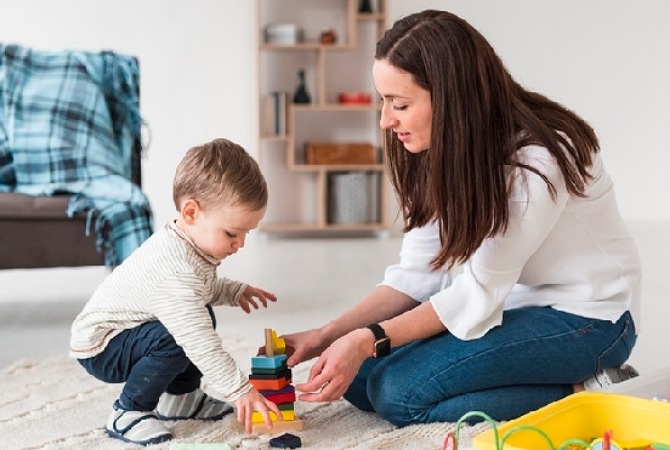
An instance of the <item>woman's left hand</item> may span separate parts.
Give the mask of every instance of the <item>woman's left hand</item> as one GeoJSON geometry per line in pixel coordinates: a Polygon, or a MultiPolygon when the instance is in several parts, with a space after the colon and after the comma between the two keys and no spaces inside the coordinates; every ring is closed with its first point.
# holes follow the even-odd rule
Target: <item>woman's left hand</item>
{"type": "Polygon", "coordinates": [[[373,335],[366,329],[357,329],[336,340],[325,350],[312,367],[307,382],[296,384],[295,388],[304,393],[299,396],[300,401],[311,402],[320,402],[337,400],[341,398],[347,390],[365,360],[371,356],[373,347],[373,335]]]}

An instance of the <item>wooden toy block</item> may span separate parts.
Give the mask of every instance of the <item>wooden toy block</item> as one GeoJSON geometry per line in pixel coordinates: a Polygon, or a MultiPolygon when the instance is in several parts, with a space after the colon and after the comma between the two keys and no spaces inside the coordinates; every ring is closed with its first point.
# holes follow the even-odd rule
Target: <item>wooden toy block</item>
{"type": "Polygon", "coordinates": [[[291,383],[291,379],[281,378],[276,379],[269,379],[271,380],[263,379],[249,379],[250,383],[259,391],[264,390],[279,390],[291,383]]]}
{"type": "Polygon", "coordinates": [[[260,393],[265,397],[269,396],[267,395],[287,394],[291,393],[295,393],[295,388],[293,385],[289,385],[279,390],[261,390],[260,393]]]}
{"type": "Polygon", "coordinates": [[[280,373],[288,369],[287,365],[284,363],[279,366],[279,367],[271,369],[269,369],[254,367],[251,368],[251,373],[261,375],[265,374],[270,375],[280,373]]]}
{"type": "Polygon", "coordinates": [[[272,402],[280,406],[284,404],[290,403],[294,403],[296,400],[296,396],[294,392],[290,393],[272,394],[263,394],[263,396],[272,402]]]}
{"type": "MultiPolygon", "coordinates": [[[[288,410],[281,410],[283,421],[291,421],[295,420],[295,413],[293,409],[288,410]]],[[[255,410],[252,414],[252,422],[257,423],[266,421],[261,414],[255,410]]],[[[277,417],[277,416],[274,412],[270,411],[270,416],[273,423],[277,422],[281,422],[277,417]]]]}
{"type": "Polygon", "coordinates": [[[272,330],[272,342],[275,354],[285,354],[286,350],[285,340],[283,338],[279,338],[276,331],[272,330]]]}
{"type": "Polygon", "coordinates": [[[268,356],[283,355],[286,351],[286,343],[283,338],[277,337],[277,332],[271,328],[265,328],[265,355],[268,356]]]}
{"type": "MultiPolygon", "coordinates": [[[[264,422],[260,423],[252,423],[252,433],[265,434],[278,434],[290,431],[299,431],[303,429],[303,420],[296,418],[295,420],[289,421],[281,421],[273,422],[273,426],[272,429],[268,429],[264,422]]],[[[232,430],[239,433],[245,433],[244,425],[236,420],[232,420],[230,425],[232,430]]]]}
{"type": "Polygon", "coordinates": [[[272,334],[273,330],[271,329],[265,329],[265,355],[268,356],[274,356],[275,354],[273,342],[272,338],[272,334]]]}
{"type": "MultiPolygon", "coordinates": [[[[287,358],[285,341],[277,336],[276,331],[268,328],[265,332],[265,356],[251,357],[251,373],[249,377],[249,382],[267,399],[274,402],[282,413],[282,420],[278,420],[277,415],[273,412],[269,412],[273,424],[273,428],[268,428],[262,415],[255,410],[252,414],[252,432],[257,433],[283,433],[287,431],[302,430],[302,421],[296,417],[294,403],[296,399],[295,388],[291,385],[292,379],[292,373],[286,363],[287,358]]],[[[234,422],[235,429],[243,431],[244,425],[234,422]]]]}
{"type": "Polygon", "coordinates": [[[279,367],[283,364],[285,365],[287,359],[286,355],[277,355],[273,356],[262,356],[252,357],[251,364],[251,368],[270,369],[275,369],[279,367]]]}
{"type": "Polygon", "coordinates": [[[297,436],[290,433],[284,433],[283,435],[272,438],[269,441],[271,447],[278,448],[288,448],[293,449],[298,448],[302,446],[302,442],[301,438],[297,436]]]}
{"type": "Polygon", "coordinates": [[[255,373],[252,369],[252,374],[248,376],[251,379],[256,379],[260,380],[265,379],[269,380],[283,378],[288,379],[292,379],[292,373],[291,369],[284,369],[286,370],[276,372],[272,374],[261,374],[255,373]]]}
{"type": "Polygon", "coordinates": [[[265,423],[254,423],[252,426],[252,432],[260,434],[274,434],[283,433],[287,431],[299,431],[303,429],[303,423],[301,419],[297,419],[290,421],[281,421],[273,422],[273,426],[272,429],[268,429],[265,423]]]}
{"type": "Polygon", "coordinates": [[[295,387],[290,384],[279,390],[260,390],[261,395],[274,403],[278,405],[289,403],[294,403],[296,400],[295,387]]]}
{"type": "Polygon", "coordinates": [[[279,354],[285,354],[285,341],[283,338],[279,338],[276,331],[272,329],[267,328],[265,331],[265,350],[266,356],[273,356],[279,354]]]}

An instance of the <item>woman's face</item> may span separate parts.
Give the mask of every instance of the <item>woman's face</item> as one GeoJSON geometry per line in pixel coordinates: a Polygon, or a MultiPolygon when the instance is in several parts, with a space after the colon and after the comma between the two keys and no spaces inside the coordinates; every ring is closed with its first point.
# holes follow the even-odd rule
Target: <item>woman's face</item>
{"type": "Polygon", "coordinates": [[[415,83],[411,75],[395,67],[385,59],[375,61],[373,67],[373,75],[376,88],[381,97],[383,103],[380,122],[380,126],[384,129],[391,129],[409,152],[419,153],[428,149],[430,145],[432,110],[430,93],[415,83]]]}

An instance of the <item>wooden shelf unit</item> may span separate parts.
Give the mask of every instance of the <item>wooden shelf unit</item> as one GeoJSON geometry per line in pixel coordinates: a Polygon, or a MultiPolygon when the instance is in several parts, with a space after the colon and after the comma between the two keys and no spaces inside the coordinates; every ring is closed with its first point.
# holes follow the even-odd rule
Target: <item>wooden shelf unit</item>
{"type": "Polygon", "coordinates": [[[388,208],[389,195],[381,147],[383,135],[378,125],[381,107],[377,100],[371,73],[375,44],[386,28],[386,0],[374,1],[374,13],[358,13],[359,0],[256,0],[258,39],[258,49],[259,147],[259,161],[268,181],[270,192],[268,212],[260,230],[271,232],[366,231],[384,231],[389,229],[388,208]],[[304,147],[306,141],[338,142],[371,142],[376,149],[377,163],[362,165],[309,165],[304,163],[304,147]],[[265,132],[262,121],[268,107],[263,99],[272,92],[286,92],[285,128],[278,133],[265,132]],[[365,215],[337,214],[347,208],[348,198],[338,198],[334,188],[350,190],[343,182],[343,175],[360,174],[346,178],[365,184],[367,195],[363,200],[356,193],[356,210],[361,211],[361,202],[368,202],[370,213],[365,215]],[[264,31],[267,24],[292,23],[304,31],[304,40],[288,45],[265,42],[264,31]],[[312,97],[310,104],[294,104],[292,100],[299,70],[305,70],[308,90],[312,97]],[[340,104],[336,95],[343,91],[367,92],[373,100],[368,104],[340,104]],[[325,29],[336,30],[337,40],[333,45],[319,43],[318,34],[325,29]]]}

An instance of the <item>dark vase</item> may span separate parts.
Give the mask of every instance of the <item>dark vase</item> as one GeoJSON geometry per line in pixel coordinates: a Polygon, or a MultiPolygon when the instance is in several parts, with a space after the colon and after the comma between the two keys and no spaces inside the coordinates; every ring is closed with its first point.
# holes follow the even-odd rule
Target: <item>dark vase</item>
{"type": "Polygon", "coordinates": [[[305,72],[301,69],[298,73],[298,82],[296,90],[294,95],[293,102],[297,104],[307,104],[311,103],[311,98],[309,93],[307,90],[305,82],[305,72]]]}
{"type": "Polygon", "coordinates": [[[373,11],[372,4],[371,0],[361,0],[359,3],[359,13],[372,13],[373,11]]]}

